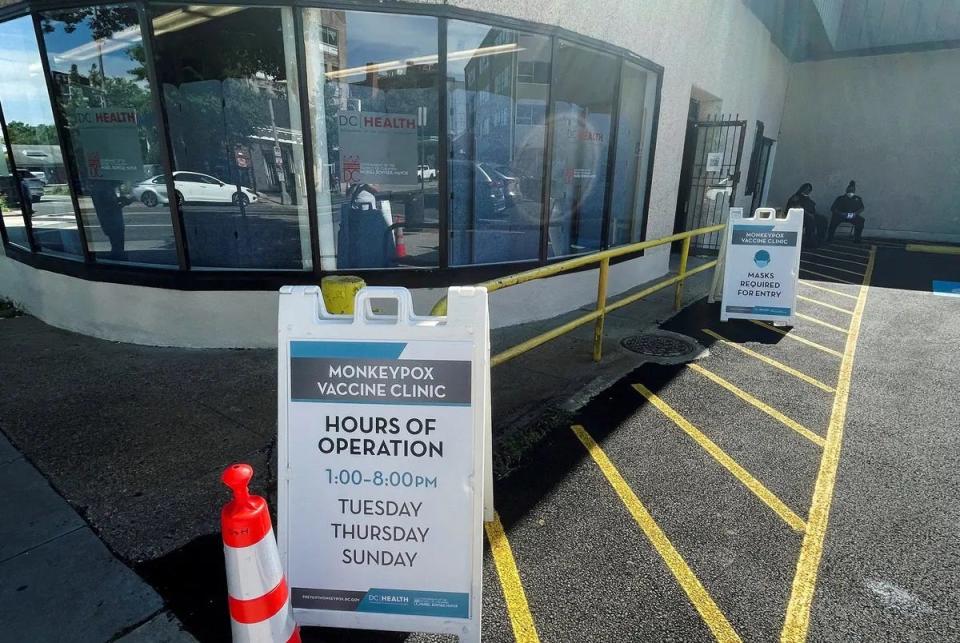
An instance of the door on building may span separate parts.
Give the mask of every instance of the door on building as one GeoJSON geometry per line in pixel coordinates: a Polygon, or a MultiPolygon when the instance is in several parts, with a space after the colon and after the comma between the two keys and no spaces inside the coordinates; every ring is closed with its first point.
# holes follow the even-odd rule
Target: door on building
{"type": "MultiPolygon", "coordinates": [[[[733,205],[739,183],[746,122],[721,114],[704,120],[688,119],[688,128],[684,151],[675,230],[679,232],[712,225],[726,221],[729,207],[733,205]]],[[[712,254],[719,251],[722,235],[718,232],[694,238],[691,247],[694,252],[712,254]]],[[[694,101],[691,101],[691,114],[694,114],[694,101]]]]}
{"type": "Polygon", "coordinates": [[[751,211],[764,206],[769,182],[775,140],[764,136],[764,125],[763,121],[757,121],[757,125],[748,173],[745,194],[752,195],[751,211]]]}
{"type": "Polygon", "coordinates": [[[760,146],[758,154],[758,160],[756,176],[753,185],[753,196],[751,206],[751,212],[763,206],[769,181],[769,170],[771,163],[772,152],[775,140],[764,137],[760,142],[760,146]]]}

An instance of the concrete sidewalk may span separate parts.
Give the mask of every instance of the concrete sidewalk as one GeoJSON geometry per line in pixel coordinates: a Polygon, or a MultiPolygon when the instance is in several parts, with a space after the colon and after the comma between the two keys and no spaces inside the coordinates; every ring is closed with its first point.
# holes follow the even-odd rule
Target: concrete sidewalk
{"type": "MultiPolygon", "coordinates": [[[[148,599],[130,590],[130,614],[121,606],[84,640],[106,640],[151,617],[162,618],[162,599],[120,563],[94,537],[95,532],[118,557],[146,578],[199,640],[220,640],[228,630],[218,512],[229,495],[218,479],[224,466],[237,460],[251,463],[257,471],[251,489],[268,497],[275,511],[276,357],[275,350],[200,350],[147,347],[103,341],[53,328],[27,315],[0,321],[0,382],[0,430],[48,479],[56,492],[14,451],[10,457],[39,481],[47,502],[63,514],[52,533],[26,528],[38,537],[4,559],[54,538],[88,539],[83,560],[98,570],[113,569],[148,599]]],[[[495,474],[502,478],[516,466],[523,454],[599,392],[641,364],[641,357],[620,347],[620,338],[651,328],[672,315],[672,287],[607,316],[603,362],[596,364],[591,359],[593,324],[587,325],[494,369],[493,380],[495,474]]],[[[52,623],[45,605],[18,593],[3,573],[0,608],[17,599],[22,621],[11,625],[15,629],[52,623]]],[[[556,319],[493,331],[494,353],[583,313],[579,310],[556,319]]],[[[687,302],[702,297],[709,286],[712,270],[692,277],[685,289],[687,302]]],[[[75,617],[91,608],[64,602],[64,611],[75,617]]],[[[109,594],[112,584],[103,578],[93,583],[109,594]]],[[[4,487],[5,497],[18,497],[26,491],[4,487]]],[[[27,473],[14,475],[7,485],[26,479],[27,473]]],[[[81,569],[75,582],[81,587],[87,577],[81,569]]],[[[22,513],[20,506],[10,506],[7,515],[22,513]]]]}
{"type": "Polygon", "coordinates": [[[0,513],[4,518],[0,523],[0,630],[20,641],[102,641],[187,643],[195,639],[181,629],[179,621],[163,608],[163,600],[148,584],[113,556],[82,519],[50,486],[40,473],[0,434],[0,513]]]}

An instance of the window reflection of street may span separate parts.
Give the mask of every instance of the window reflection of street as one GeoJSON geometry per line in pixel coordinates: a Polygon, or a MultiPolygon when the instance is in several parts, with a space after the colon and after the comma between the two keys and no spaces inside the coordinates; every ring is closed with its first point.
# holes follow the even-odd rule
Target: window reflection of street
{"type": "Polygon", "coordinates": [[[421,176],[423,164],[442,172],[439,144],[437,19],[432,17],[307,8],[304,13],[304,34],[307,56],[307,78],[314,121],[326,123],[319,135],[324,144],[314,146],[316,167],[328,169],[318,178],[322,184],[316,193],[322,269],[348,269],[358,264],[357,249],[363,247],[363,267],[434,267],[439,265],[439,182],[421,176]],[[382,222],[344,201],[351,186],[367,185],[378,194],[376,211],[382,222]]]}
{"type": "MultiPolygon", "coordinates": [[[[74,209],[68,186],[68,178],[54,122],[53,114],[42,70],[42,63],[31,18],[27,16],[0,24],[0,38],[5,58],[0,58],[0,65],[12,65],[28,71],[12,85],[0,81],[0,102],[3,106],[13,161],[18,171],[43,173],[46,180],[42,197],[35,202],[28,198],[20,198],[20,212],[27,211],[33,223],[35,241],[41,250],[78,256],[82,253],[74,209]]],[[[13,191],[28,192],[23,185],[25,178],[10,176],[7,200],[15,201],[13,191]]]]}
{"type": "Polygon", "coordinates": [[[291,8],[252,8],[195,5],[165,11],[154,17],[157,68],[166,106],[175,170],[175,188],[179,193],[192,267],[224,269],[250,268],[303,270],[312,268],[299,98],[296,84],[297,68],[293,43],[293,17],[291,8]]]}
{"type": "Polygon", "coordinates": [[[548,35],[424,14],[380,13],[368,10],[216,5],[153,5],[144,12],[131,2],[37,11],[39,33],[29,16],[0,23],[0,63],[29,70],[25,97],[0,77],[0,97],[8,130],[0,165],[0,196],[8,242],[25,248],[109,261],[198,270],[350,270],[356,268],[440,267],[543,260],[641,240],[643,235],[657,73],[623,57],[548,35]],[[301,117],[309,117],[313,158],[306,158],[301,117]],[[142,19],[152,23],[152,61],[140,31],[142,19]],[[183,223],[183,247],[178,250],[173,229],[183,223]],[[448,237],[440,238],[441,214],[447,218],[448,237]],[[347,194],[363,194],[363,204],[350,203],[347,194]],[[447,43],[437,46],[442,19],[447,43]],[[449,112],[440,115],[441,90],[449,112]],[[317,213],[313,232],[308,211],[317,213]],[[305,55],[295,54],[301,37],[305,55]]]}

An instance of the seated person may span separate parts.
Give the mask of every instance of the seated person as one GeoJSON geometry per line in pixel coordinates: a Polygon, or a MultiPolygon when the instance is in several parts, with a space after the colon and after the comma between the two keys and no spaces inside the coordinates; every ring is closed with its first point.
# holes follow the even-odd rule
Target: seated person
{"type": "Polygon", "coordinates": [[[804,183],[787,201],[785,211],[794,208],[801,208],[804,212],[803,237],[805,247],[814,248],[823,240],[826,230],[827,222],[825,217],[816,213],[816,204],[809,196],[812,191],[812,184],[804,183]]]}
{"type": "Polygon", "coordinates": [[[844,194],[837,197],[831,207],[832,216],[830,222],[827,241],[832,242],[837,227],[844,222],[850,222],[854,227],[854,243],[860,243],[865,220],[861,214],[864,209],[863,201],[856,193],[856,186],[855,181],[851,180],[848,185],[844,194]]]}

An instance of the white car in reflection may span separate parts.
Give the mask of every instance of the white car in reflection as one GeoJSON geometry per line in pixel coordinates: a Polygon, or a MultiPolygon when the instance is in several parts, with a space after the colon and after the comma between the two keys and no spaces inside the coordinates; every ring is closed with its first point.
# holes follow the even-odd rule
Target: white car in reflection
{"type": "MultiPolygon", "coordinates": [[[[177,201],[180,205],[186,202],[209,203],[231,203],[245,206],[258,200],[257,194],[243,185],[238,191],[237,186],[226,183],[212,176],[194,172],[178,171],[173,173],[177,201]]],[[[165,175],[157,175],[134,186],[132,191],[133,197],[149,207],[168,203],[166,180],[165,175]]]]}

